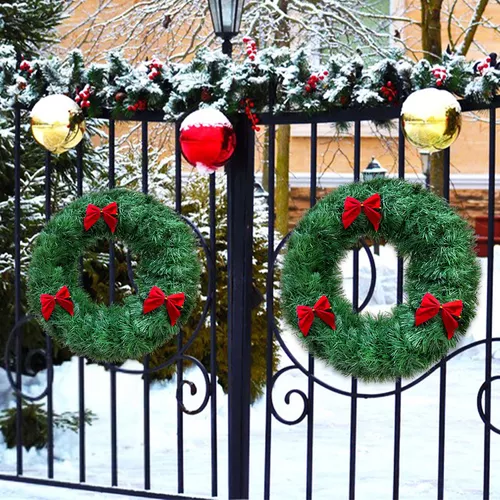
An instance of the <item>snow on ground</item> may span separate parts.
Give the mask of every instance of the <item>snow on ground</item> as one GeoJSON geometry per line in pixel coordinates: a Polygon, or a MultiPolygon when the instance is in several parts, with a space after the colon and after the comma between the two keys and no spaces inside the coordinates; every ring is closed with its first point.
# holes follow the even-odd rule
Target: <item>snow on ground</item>
{"type": "MultiPolygon", "coordinates": [[[[482,498],[484,428],[476,408],[477,392],[484,380],[484,347],[468,350],[447,364],[445,486],[446,500],[482,498]]],[[[400,488],[402,500],[436,498],[438,460],[439,370],[402,395],[401,462],[400,488]]],[[[350,419],[350,398],[330,392],[316,384],[314,396],[314,462],[313,477],[314,499],[348,499],[350,419]]],[[[358,399],[356,485],[357,499],[384,500],[392,498],[394,419],[394,400],[393,396],[375,399],[358,399]]],[[[143,382],[139,375],[117,374],[119,486],[140,489],[143,485],[143,382]]],[[[154,383],[151,389],[151,467],[153,491],[176,493],[177,463],[177,433],[175,380],[167,383],[154,383]]],[[[88,365],[85,374],[85,406],[97,414],[98,420],[86,430],[87,456],[87,482],[109,486],[111,469],[109,375],[101,366],[88,365]]],[[[306,420],[295,426],[286,426],[272,419],[272,438],[271,499],[305,499],[306,467],[306,420]]],[[[185,469],[186,494],[202,496],[210,494],[210,415],[208,407],[202,414],[184,417],[185,469]]],[[[251,499],[263,498],[265,427],[265,397],[251,408],[251,499]]],[[[129,497],[99,493],[95,494],[0,481],[0,498],[12,500],[31,498],[39,500],[94,498],[124,499],[129,497]]],[[[55,430],[55,478],[66,481],[78,482],[78,435],[71,432],[55,430]]],[[[54,406],[56,413],[78,410],[77,363],[76,359],[55,368],[54,406]]],[[[286,394],[292,389],[307,391],[307,378],[298,370],[292,370],[279,378],[273,392],[273,400],[280,415],[287,419],[295,419],[304,407],[298,394],[291,394],[290,405],[285,403],[286,394]]],[[[387,247],[377,259],[378,282],[369,310],[389,309],[395,298],[395,254],[387,247]]],[[[227,398],[219,388],[217,396],[219,479],[219,496],[227,499],[227,398]]],[[[491,433],[491,499],[500,499],[500,436],[491,433]]],[[[27,476],[46,477],[46,450],[24,452],[24,469],[27,476]]],[[[314,372],[318,378],[338,388],[350,391],[350,381],[317,361],[314,372]]],[[[199,371],[192,369],[185,376],[197,385],[199,392],[195,397],[185,393],[185,402],[188,408],[196,408],[204,395],[204,381],[199,371]]],[[[471,328],[469,341],[485,337],[485,282],[484,278],[479,314],[471,328]]],[[[15,474],[16,450],[7,450],[0,436],[0,473],[15,474]]],[[[25,393],[38,394],[45,387],[46,373],[40,373],[36,377],[23,379],[25,393]]],[[[285,333],[285,341],[301,364],[307,367],[307,356],[292,334],[285,333]]],[[[5,375],[0,371],[0,408],[14,405],[5,375]]],[[[369,282],[367,259],[362,254],[360,260],[360,297],[364,298],[369,282]]],[[[500,427],[500,383],[493,387],[492,415],[494,424],[500,427]]],[[[392,384],[376,385],[359,384],[359,392],[378,392],[394,389],[392,384]]],[[[352,284],[350,262],[343,266],[347,294],[352,284]]],[[[500,250],[496,247],[496,290],[500,285],[500,250]]],[[[499,336],[500,314],[495,310],[494,335],[499,336]]],[[[494,359],[493,374],[500,374],[500,360],[494,359]]],[[[127,368],[140,368],[137,362],[127,362],[127,368]]],[[[290,364],[282,352],[281,367],[290,364]]],[[[482,259],[484,277],[486,260],[482,259]]]]}

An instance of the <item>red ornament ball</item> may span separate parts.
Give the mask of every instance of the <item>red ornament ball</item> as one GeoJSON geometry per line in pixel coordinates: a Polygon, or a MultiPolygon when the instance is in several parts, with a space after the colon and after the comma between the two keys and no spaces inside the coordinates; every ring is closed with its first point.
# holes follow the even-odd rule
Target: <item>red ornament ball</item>
{"type": "Polygon", "coordinates": [[[180,131],[180,143],[182,154],[189,163],[197,168],[200,173],[212,173],[223,166],[231,157],[234,151],[236,143],[236,137],[232,125],[225,115],[219,111],[213,108],[203,108],[188,115],[181,124],[180,131]]]}

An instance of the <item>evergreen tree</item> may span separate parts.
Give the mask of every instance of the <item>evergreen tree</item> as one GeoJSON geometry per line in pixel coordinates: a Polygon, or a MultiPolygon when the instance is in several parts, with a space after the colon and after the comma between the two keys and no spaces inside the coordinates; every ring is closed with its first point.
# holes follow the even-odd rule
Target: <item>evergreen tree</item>
{"type": "MultiPolygon", "coordinates": [[[[57,60],[48,58],[50,47],[57,39],[57,27],[62,21],[67,4],[66,0],[26,0],[22,2],[12,0],[0,2],[0,277],[0,316],[2,320],[0,331],[0,356],[4,354],[7,338],[14,325],[14,181],[14,117],[12,88],[25,86],[32,77],[35,81],[35,75],[21,69],[21,63],[40,59],[36,64],[37,70],[45,76],[56,75],[61,79],[57,60]]],[[[21,247],[22,299],[23,310],[25,305],[24,292],[26,270],[33,241],[45,224],[45,163],[46,153],[33,139],[29,130],[28,113],[23,111],[21,137],[21,186],[22,210],[21,247]]],[[[76,153],[73,151],[51,159],[52,207],[53,212],[76,196],[76,153]]],[[[45,348],[45,337],[34,321],[23,327],[23,351],[25,355],[30,349],[45,348]]],[[[102,155],[86,145],[83,165],[86,170],[98,168],[102,155]]],[[[67,357],[68,353],[62,353],[56,346],[54,355],[67,357]]],[[[35,363],[35,369],[44,367],[35,363]]],[[[96,130],[90,125],[90,133],[96,130]]]]}
{"type": "Polygon", "coordinates": [[[64,12],[68,3],[64,0],[26,0],[22,1],[14,0],[3,0],[0,4],[0,44],[11,44],[19,56],[28,59],[39,55],[42,50],[57,40],[57,28],[64,18],[64,12]]]}

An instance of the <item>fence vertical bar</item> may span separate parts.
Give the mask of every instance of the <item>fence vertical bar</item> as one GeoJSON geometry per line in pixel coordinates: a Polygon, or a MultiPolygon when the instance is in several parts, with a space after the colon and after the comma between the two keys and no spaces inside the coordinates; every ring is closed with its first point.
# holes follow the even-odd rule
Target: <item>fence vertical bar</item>
{"type": "MultiPolygon", "coordinates": [[[[394,429],[393,482],[393,500],[399,500],[400,466],[400,452],[401,430],[401,378],[397,378],[395,385],[395,400],[394,423],[394,429]]],[[[398,178],[404,179],[405,175],[405,141],[401,118],[398,123],[398,178]]],[[[403,303],[403,280],[404,274],[403,259],[398,256],[397,265],[397,305],[403,303]]]]}
{"type": "MultiPolygon", "coordinates": [[[[492,366],[493,304],[494,255],[495,211],[495,186],[496,164],[496,108],[492,106],[489,111],[489,171],[488,194],[488,232],[487,255],[487,293],[486,316],[485,372],[485,380],[486,384],[485,395],[485,404],[484,410],[486,422],[491,422],[491,388],[492,366]]],[[[485,424],[484,433],[483,498],[486,500],[490,498],[490,468],[491,438],[491,430],[489,426],[485,424]]]]}
{"type": "MultiPolygon", "coordinates": [[[[150,356],[146,355],[143,359],[143,365],[144,369],[143,378],[143,425],[144,447],[144,486],[145,490],[151,489],[150,453],[150,381],[149,368],[150,356]]],[[[142,179],[142,193],[148,194],[148,122],[142,120],[141,127],[142,179]]]]}
{"type": "Polygon", "coordinates": [[[250,364],[251,330],[250,298],[252,275],[253,202],[254,176],[254,134],[247,120],[240,120],[235,127],[237,138],[237,147],[233,158],[227,166],[228,200],[228,335],[228,425],[229,499],[247,499],[249,494],[249,436],[250,414],[250,364]]]}
{"type": "MultiPolygon", "coordinates": [[[[117,445],[117,403],[116,398],[117,394],[116,377],[116,373],[114,365],[110,365],[110,376],[111,408],[111,474],[112,486],[118,486],[118,480],[117,445]]],[[[109,119],[109,155],[108,178],[108,184],[110,189],[115,188],[115,120],[109,119]]],[[[113,304],[115,296],[115,289],[114,244],[112,240],[109,245],[109,303],[113,304]]]]}
{"type": "Polygon", "coordinates": [[[209,181],[209,209],[210,215],[209,219],[210,235],[210,257],[213,261],[213,267],[211,281],[211,287],[208,293],[211,298],[210,319],[210,389],[211,399],[210,403],[211,419],[211,474],[212,496],[218,496],[217,434],[217,335],[217,279],[216,256],[216,227],[217,223],[216,204],[216,179],[215,175],[211,175],[209,181]]]}
{"type": "MultiPolygon", "coordinates": [[[[51,378],[53,368],[52,347],[52,340],[50,336],[46,334],[46,349],[47,371],[47,458],[48,478],[52,479],[54,476],[54,451],[53,428],[53,390],[51,378]]],[[[50,220],[51,214],[51,154],[48,150],[45,155],[45,219],[47,223],[50,220]]]]}
{"type": "MultiPolygon", "coordinates": [[[[266,407],[265,440],[264,483],[264,499],[268,500],[270,496],[271,458],[272,424],[272,388],[273,366],[273,350],[274,328],[275,321],[274,314],[274,248],[275,242],[274,238],[275,208],[275,151],[276,127],[274,123],[270,123],[268,127],[268,240],[268,245],[267,260],[268,266],[266,284],[266,308],[267,324],[266,357],[266,407]]],[[[271,85],[269,91],[269,110],[272,117],[274,109],[275,95],[275,85],[271,85]]]]}
{"type": "MultiPolygon", "coordinates": [[[[184,493],[184,449],[183,445],[184,429],[184,415],[182,407],[183,399],[183,360],[178,358],[176,367],[177,373],[177,390],[176,392],[178,400],[177,411],[177,469],[178,493],[184,493]]],[[[182,158],[179,139],[180,131],[180,122],[176,122],[175,132],[175,208],[178,213],[181,213],[182,205],[182,194],[181,190],[182,184],[182,158]]],[[[181,352],[183,343],[183,333],[181,328],[177,337],[177,349],[179,354],[181,352]]]]}
{"type": "MultiPolygon", "coordinates": [[[[15,324],[20,320],[22,311],[21,300],[21,201],[20,189],[21,183],[21,110],[20,106],[16,104],[14,108],[14,176],[15,180],[14,187],[14,238],[15,254],[14,258],[15,266],[14,280],[15,294],[15,324]]],[[[23,450],[22,427],[22,399],[21,395],[22,385],[22,372],[21,365],[23,334],[21,327],[16,330],[16,342],[15,346],[16,366],[16,461],[17,475],[23,475],[23,450]]]]}
{"type": "MultiPolygon", "coordinates": [[[[310,353],[308,356],[308,390],[307,413],[307,442],[306,477],[306,500],[312,498],[312,483],[313,461],[313,447],[314,425],[314,368],[314,358],[310,353]]],[[[317,124],[312,122],[311,127],[310,154],[310,163],[311,167],[310,174],[310,207],[314,206],[316,202],[317,172],[317,124]]]]}
{"type": "MultiPolygon", "coordinates": [[[[440,363],[440,379],[439,402],[439,428],[438,437],[439,441],[438,446],[438,477],[437,498],[440,500],[444,497],[444,482],[445,460],[445,445],[446,411],[446,398],[447,368],[446,361],[444,358],[440,363]]],[[[450,167],[450,150],[448,147],[443,153],[443,197],[449,202],[450,167]]]]}
{"type": "MultiPolygon", "coordinates": [[[[79,429],[79,482],[86,482],[86,465],[85,442],[85,357],[78,357],[78,389],[79,401],[78,405],[79,409],[79,421],[78,425],[79,429]]],[[[77,147],[77,159],[76,163],[77,177],[77,196],[81,198],[83,190],[83,141],[77,147]]],[[[79,266],[80,270],[80,286],[82,276],[83,262],[82,258],[80,258],[79,266]]]]}
{"type": "MultiPolygon", "coordinates": [[[[351,383],[351,405],[350,428],[350,454],[349,477],[349,496],[350,500],[355,500],[356,472],[356,452],[357,430],[357,379],[353,377],[351,383]]],[[[360,177],[361,149],[361,122],[357,119],[354,123],[354,181],[359,183],[360,177]]],[[[353,310],[358,313],[359,305],[359,248],[354,248],[353,253],[353,310]]]]}

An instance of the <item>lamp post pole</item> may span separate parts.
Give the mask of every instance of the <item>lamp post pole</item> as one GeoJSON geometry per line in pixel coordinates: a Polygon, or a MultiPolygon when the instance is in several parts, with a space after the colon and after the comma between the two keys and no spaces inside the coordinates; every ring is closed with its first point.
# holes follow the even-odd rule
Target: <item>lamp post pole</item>
{"type": "MultiPolygon", "coordinates": [[[[387,171],[373,156],[370,162],[362,173],[363,181],[368,181],[372,179],[379,178],[385,178],[387,171]]],[[[380,245],[378,241],[374,242],[374,251],[375,255],[380,255],[380,245]]]]}
{"type": "Polygon", "coordinates": [[[225,37],[223,40],[222,46],[222,50],[223,54],[227,55],[230,57],[232,57],[232,45],[231,38],[229,37],[225,37]]]}
{"type": "MultiPolygon", "coordinates": [[[[249,453],[250,431],[250,368],[252,285],[253,216],[254,172],[254,133],[248,121],[243,117],[239,117],[234,124],[236,135],[236,147],[234,155],[226,167],[227,183],[227,209],[228,231],[227,239],[228,259],[228,448],[228,487],[229,499],[249,499],[249,453]]],[[[222,49],[223,53],[231,57],[232,47],[231,39],[238,33],[244,0],[208,0],[215,32],[223,40],[222,49]]]]}

